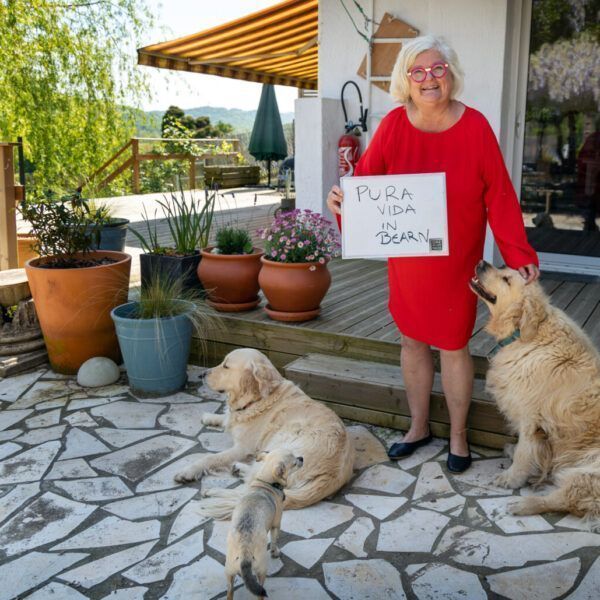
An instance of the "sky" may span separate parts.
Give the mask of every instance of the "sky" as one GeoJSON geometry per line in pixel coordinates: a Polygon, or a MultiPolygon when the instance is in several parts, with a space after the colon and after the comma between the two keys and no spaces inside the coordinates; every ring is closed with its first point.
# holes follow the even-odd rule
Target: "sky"
{"type": "MultiPolygon", "coordinates": [[[[143,110],[165,110],[171,105],[176,105],[184,109],[202,106],[210,106],[251,110],[257,108],[261,92],[262,84],[194,73],[175,72],[144,66],[139,66],[149,77],[152,97],[142,102],[143,110]]],[[[141,46],[162,42],[194,33],[244,16],[280,2],[280,0],[145,0],[155,18],[156,26],[145,34],[141,46]]],[[[294,101],[298,93],[296,88],[284,86],[276,86],[276,95],[280,112],[292,112],[294,108],[294,101]]]]}

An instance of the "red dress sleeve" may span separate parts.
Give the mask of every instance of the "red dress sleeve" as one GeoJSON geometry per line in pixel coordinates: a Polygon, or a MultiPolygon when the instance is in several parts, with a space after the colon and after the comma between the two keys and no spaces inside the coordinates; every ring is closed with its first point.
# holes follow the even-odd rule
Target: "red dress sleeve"
{"type": "Polygon", "coordinates": [[[540,264],[535,251],[528,242],[518,199],[508,173],[496,138],[487,120],[483,119],[484,123],[482,155],[483,159],[483,177],[485,184],[484,199],[487,210],[488,221],[505,262],[510,268],[517,269],[528,264],[540,264]]]}

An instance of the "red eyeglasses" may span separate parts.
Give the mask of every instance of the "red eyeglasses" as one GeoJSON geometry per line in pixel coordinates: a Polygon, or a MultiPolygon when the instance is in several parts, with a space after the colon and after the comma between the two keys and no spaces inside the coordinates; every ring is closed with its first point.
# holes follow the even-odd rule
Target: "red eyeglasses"
{"type": "Polygon", "coordinates": [[[413,79],[416,83],[420,83],[426,80],[428,73],[431,73],[432,76],[437,79],[443,78],[446,74],[449,66],[448,63],[439,62],[427,67],[416,66],[406,74],[413,79]]]}

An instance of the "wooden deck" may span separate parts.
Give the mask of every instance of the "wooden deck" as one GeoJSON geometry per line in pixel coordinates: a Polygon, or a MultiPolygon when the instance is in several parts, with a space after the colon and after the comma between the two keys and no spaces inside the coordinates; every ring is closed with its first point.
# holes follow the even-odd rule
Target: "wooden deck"
{"type": "MultiPolygon", "coordinates": [[[[212,352],[207,359],[209,363],[216,362],[233,347],[248,346],[263,350],[280,367],[302,355],[316,352],[393,364],[397,364],[400,350],[400,334],[387,309],[387,267],[384,261],[335,259],[330,263],[332,285],[322,304],[321,315],[315,320],[301,324],[285,324],[272,321],[262,309],[264,298],[259,308],[246,313],[228,314],[221,313],[222,327],[211,332],[209,338],[212,352]]],[[[543,276],[541,283],[554,305],[566,311],[589,335],[596,346],[600,348],[600,282],[569,281],[551,276],[543,276]]],[[[469,345],[476,362],[476,371],[481,377],[487,369],[487,356],[496,343],[483,329],[488,317],[487,308],[479,302],[476,322],[469,345]]]]}

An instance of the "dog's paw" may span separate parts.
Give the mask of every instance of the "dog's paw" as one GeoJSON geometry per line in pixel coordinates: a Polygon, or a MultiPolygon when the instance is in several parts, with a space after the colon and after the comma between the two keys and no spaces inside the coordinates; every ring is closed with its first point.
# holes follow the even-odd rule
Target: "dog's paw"
{"type": "Polygon", "coordinates": [[[270,549],[270,553],[271,557],[275,559],[280,557],[280,551],[278,547],[277,547],[270,549]]]}
{"type": "Polygon", "coordinates": [[[174,477],[175,482],[184,484],[193,482],[199,480],[202,475],[201,471],[199,474],[196,470],[187,469],[176,474],[174,477]]]}
{"type": "Polygon", "coordinates": [[[523,486],[526,482],[526,477],[525,479],[521,477],[517,476],[509,469],[496,477],[493,483],[495,486],[504,488],[513,489],[517,489],[523,486]]]}
{"type": "Polygon", "coordinates": [[[538,497],[521,497],[507,504],[507,513],[517,516],[525,516],[537,514],[540,512],[540,503],[538,497]]]}

